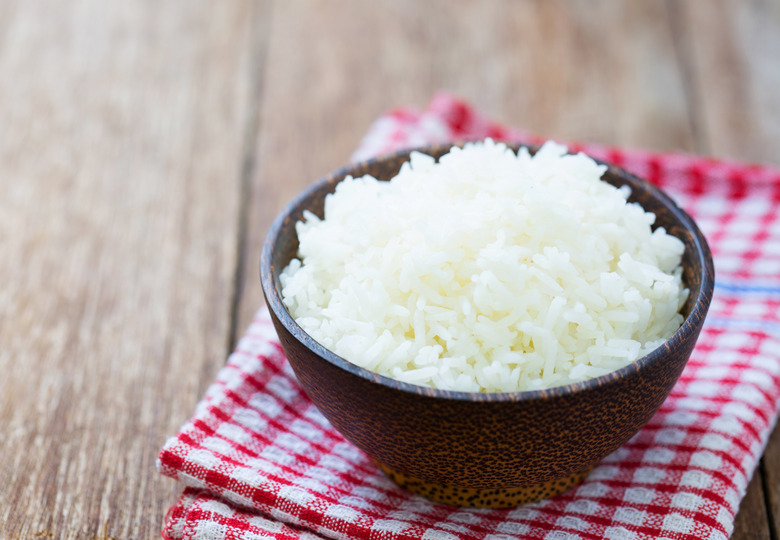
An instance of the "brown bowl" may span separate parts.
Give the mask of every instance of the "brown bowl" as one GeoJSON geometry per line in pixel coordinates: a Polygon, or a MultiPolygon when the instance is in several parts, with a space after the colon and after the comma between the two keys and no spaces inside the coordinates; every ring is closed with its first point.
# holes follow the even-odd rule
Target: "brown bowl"
{"type": "MultiPolygon", "coordinates": [[[[411,151],[402,151],[341,169],[306,189],[281,212],[269,230],[262,252],[260,267],[262,287],[281,343],[302,387],[321,412],[341,434],[372,458],[394,481],[414,492],[434,500],[461,506],[504,507],[535,501],[563,492],[581,481],[595,464],[626,442],[654,415],[670,392],[688,360],[704,322],[713,291],[714,270],[709,246],[693,220],[656,186],[612,165],[602,178],[613,185],[630,185],[631,199],[657,215],[655,226],[661,226],[684,243],[683,280],[691,294],[682,311],[685,319],[680,329],[662,346],[632,364],[604,376],[578,383],[543,390],[508,393],[475,393],[448,391],[418,386],[382,376],[351,363],[317,343],[297,325],[281,301],[279,274],[297,253],[298,243],[294,225],[307,209],[322,217],[324,199],[347,174],[356,177],[369,174],[383,181],[394,177],[411,151]]],[[[451,144],[417,149],[437,158],[450,150],[451,144]]]]}

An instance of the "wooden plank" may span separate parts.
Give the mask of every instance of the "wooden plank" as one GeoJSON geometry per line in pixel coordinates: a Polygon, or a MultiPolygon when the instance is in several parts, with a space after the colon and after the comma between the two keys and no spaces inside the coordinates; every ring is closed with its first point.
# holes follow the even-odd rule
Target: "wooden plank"
{"type": "MultiPolygon", "coordinates": [[[[702,3],[689,0],[677,0],[673,6],[674,15],[682,20],[679,30],[678,41],[682,50],[681,57],[690,81],[691,106],[701,151],[722,157],[780,165],[776,146],[780,136],[780,57],[780,3],[757,0],[742,2],[724,0],[702,3]]],[[[777,427],[765,452],[762,468],[758,470],[738,513],[733,538],[737,540],[770,537],[776,540],[780,524],[780,438],[777,427]]]]}
{"type": "Polygon", "coordinates": [[[777,151],[777,142],[780,138],[780,57],[780,3],[760,0],[741,1],[721,0],[703,3],[689,0],[677,0],[677,15],[683,18],[688,29],[680,38],[690,56],[690,70],[693,86],[692,110],[698,116],[702,129],[701,135],[707,145],[706,151],[720,157],[729,157],[741,160],[780,164],[780,156],[777,151]]]}
{"type": "Polygon", "coordinates": [[[771,536],[765,504],[765,494],[762,485],[762,477],[761,470],[757,469],[754,474],[748,486],[745,496],[741,502],[735,521],[731,540],[774,540],[771,536]]]}
{"type": "Polygon", "coordinates": [[[225,359],[236,265],[242,146],[251,86],[250,42],[258,13],[249,2],[111,2],[80,0],[72,3],[4,1],[0,21],[0,216],[0,374],[0,535],[4,538],[54,538],[105,539],[158,537],[164,511],[175,499],[178,486],[155,472],[155,459],[161,445],[183,423],[225,359]]]}
{"type": "Polygon", "coordinates": [[[763,456],[762,463],[763,483],[766,502],[766,511],[769,518],[769,528],[773,540],[780,538],[780,428],[776,427],[773,432],[763,456]]]}
{"type": "Polygon", "coordinates": [[[609,0],[594,2],[518,2],[511,0],[476,2],[461,0],[366,2],[358,0],[315,1],[276,2],[258,140],[258,159],[251,190],[238,333],[246,327],[254,310],[262,303],[257,264],[264,235],[275,214],[303,187],[345,163],[372,121],[385,110],[404,105],[423,107],[437,90],[446,89],[466,99],[493,118],[550,137],[667,149],[694,149],[684,90],[673,47],[665,3],[650,2],[632,3],[609,0]]]}

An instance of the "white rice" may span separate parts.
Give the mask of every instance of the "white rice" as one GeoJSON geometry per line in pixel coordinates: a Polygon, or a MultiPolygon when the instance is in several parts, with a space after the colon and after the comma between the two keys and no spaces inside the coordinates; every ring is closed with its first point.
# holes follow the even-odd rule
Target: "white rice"
{"type": "Polygon", "coordinates": [[[488,140],[453,149],[437,163],[431,157],[415,152],[392,181],[348,177],[326,198],[324,220],[307,211],[296,227],[300,245],[299,258],[292,260],[281,276],[283,302],[300,326],[322,345],[351,362],[378,373],[417,385],[468,392],[502,392],[547,388],[596,377],[625,366],[659,346],[679,328],[684,318],[678,313],[689,293],[681,283],[683,243],[660,228],[650,230],[656,216],[627,201],[629,188],[617,189],[600,179],[605,169],[583,154],[566,155],[566,147],[548,141],[533,158],[524,148],[516,155],[504,145],[488,140]]]}

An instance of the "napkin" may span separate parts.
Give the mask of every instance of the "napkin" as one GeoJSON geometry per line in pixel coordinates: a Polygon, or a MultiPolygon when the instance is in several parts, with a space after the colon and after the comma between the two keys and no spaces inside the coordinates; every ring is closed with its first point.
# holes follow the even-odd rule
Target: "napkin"
{"type": "MultiPolygon", "coordinates": [[[[686,155],[577,144],[568,147],[620,165],[660,186],[696,219],[712,247],[717,275],[714,299],[697,346],[680,379],[661,409],[640,432],[599,464],[581,485],[552,499],[503,510],[457,508],[428,501],[398,488],[361,452],[341,437],[318,412],[296,382],[263,307],[189,420],[163,448],[156,463],[160,472],[184,483],[184,492],[165,517],[164,539],[355,538],[445,540],[480,538],[506,540],[515,538],[576,539],[726,539],[732,532],[735,514],[777,418],[780,395],[780,170],[686,155]]],[[[448,94],[438,94],[425,110],[395,109],[375,121],[353,157],[357,160],[410,145],[487,137],[538,143],[538,138],[488,121],[469,105],[448,94]]]]}

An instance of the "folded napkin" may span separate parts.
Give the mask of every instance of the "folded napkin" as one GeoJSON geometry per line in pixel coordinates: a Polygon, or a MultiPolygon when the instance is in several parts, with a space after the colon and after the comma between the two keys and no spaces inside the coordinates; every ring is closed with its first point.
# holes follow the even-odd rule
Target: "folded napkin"
{"type": "MultiPolygon", "coordinates": [[[[430,502],[394,486],[367,457],[340,436],[316,410],[296,382],[265,312],[262,308],[189,421],[160,451],[158,470],[188,486],[167,516],[162,536],[169,539],[350,538],[453,540],[460,538],[633,539],[648,538],[693,539],[725,539],[730,535],[738,506],[776,420],[780,394],[780,170],[676,154],[663,154],[590,145],[569,147],[622,166],[661,186],[696,219],[711,244],[717,272],[716,291],[707,322],[685,371],[662,408],[638,434],[599,464],[579,487],[552,499],[507,510],[463,509],[430,502]]],[[[537,142],[534,137],[486,121],[468,105],[442,93],[423,111],[397,109],[376,120],[355,155],[355,160],[399,148],[433,142],[485,137],[537,142]]]]}

